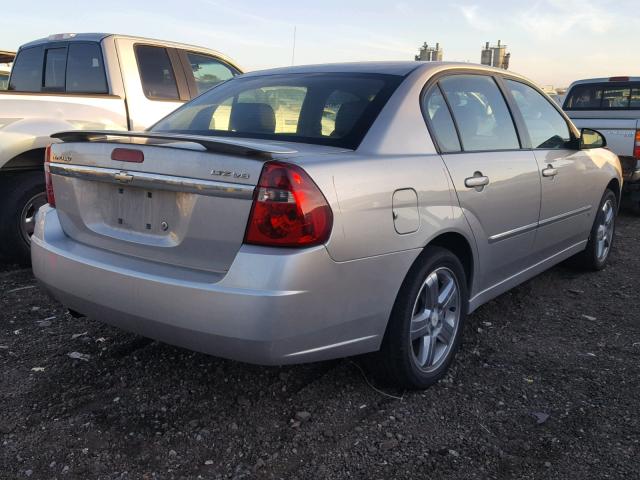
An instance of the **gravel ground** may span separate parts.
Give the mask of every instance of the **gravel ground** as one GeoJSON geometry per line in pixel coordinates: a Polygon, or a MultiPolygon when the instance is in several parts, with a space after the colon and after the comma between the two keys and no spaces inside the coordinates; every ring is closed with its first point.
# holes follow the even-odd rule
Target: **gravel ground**
{"type": "Polygon", "coordinates": [[[154,479],[159,478],[423,478],[446,479],[499,478],[612,478],[640,478],[640,310],[638,306],[640,218],[623,214],[619,219],[617,244],[609,265],[603,272],[583,274],[561,265],[493,301],[468,318],[463,348],[446,379],[425,392],[401,392],[373,388],[354,359],[282,368],[264,368],[227,361],[165,345],[88,320],[72,318],[37,287],[30,270],[0,266],[0,442],[0,478],[154,479]]]}

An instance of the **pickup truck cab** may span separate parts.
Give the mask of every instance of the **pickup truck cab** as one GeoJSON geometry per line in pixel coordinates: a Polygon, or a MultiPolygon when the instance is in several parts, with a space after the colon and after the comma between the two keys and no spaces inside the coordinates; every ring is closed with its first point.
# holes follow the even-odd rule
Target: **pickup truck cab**
{"type": "Polygon", "coordinates": [[[0,51],[0,90],[8,90],[8,84],[11,67],[12,62],[15,57],[15,52],[4,51],[0,51]]]}
{"type": "Polygon", "coordinates": [[[568,90],[564,103],[563,108],[578,128],[596,129],[605,136],[608,148],[618,155],[623,169],[625,200],[636,212],[640,212],[640,77],[611,77],[580,80],[572,83],[568,90]]]}
{"type": "Polygon", "coordinates": [[[108,130],[143,130],[162,118],[184,103],[217,84],[241,73],[241,69],[231,60],[218,52],[200,47],[137,37],[99,33],[55,34],[23,45],[17,53],[8,83],[8,90],[0,93],[0,253],[11,260],[23,263],[29,262],[29,247],[36,211],[46,201],[43,165],[45,149],[51,142],[50,134],[65,130],[87,129],[108,130]]]}

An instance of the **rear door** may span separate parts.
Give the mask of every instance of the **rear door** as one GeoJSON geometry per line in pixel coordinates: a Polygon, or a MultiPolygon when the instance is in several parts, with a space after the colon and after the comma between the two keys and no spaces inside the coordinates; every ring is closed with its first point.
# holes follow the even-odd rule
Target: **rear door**
{"type": "Polygon", "coordinates": [[[540,169],[542,190],[540,220],[534,250],[539,260],[549,257],[586,239],[592,220],[591,211],[594,206],[590,204],[591,183],[596,167],[588,153],[577,149],[577,142],[567,122],[555,105],[534,88],[520,81],[505,79],[506,90],[512,97],[525,126],[524,139],[532,148],[540,169]]]}
{"type": "Polygon", "coordinates": [[[173,111],[191,98],[182,66],[175,49],[159,45],[142,43],[133,39],[117,38],[116,43],[125,90],[129,116],[129,129],[134,130],[143,130],[149,127],[173,111]]]}
{"type": "Polygon", "coordinates": [[[479,251],[482,290],[490,288],[525,269],[531,264],[531,254],[540,210],[540,181],[537,163],[531,151],[522,150],[517,132],[505,99],[494,78],[490,76],[473,74],[449,75],[439,80],[424,99],[424,110],[454,184],[459,201],[475,235],[479,251]]]}

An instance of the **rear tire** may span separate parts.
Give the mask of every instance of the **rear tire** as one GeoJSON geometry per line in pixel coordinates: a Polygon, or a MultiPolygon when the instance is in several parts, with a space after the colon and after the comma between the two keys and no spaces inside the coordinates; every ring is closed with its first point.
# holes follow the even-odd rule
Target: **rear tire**
{"type": "Polygon", "coordinates": [[[401,287],[391,314],[381,349],[375,356],[375,371],[386,382],[405,389],[423,389],[435,383],[445,375],[461,342],[468,301],[467,282],[464,269],[458,258],[452,252],[440,247],[427,247],[421,256],[412,267],[401,287]]]}
{"type": "Polygon", "coordinates": [[[604,268],[609,257],[615,236],[615,222],[618,210],[617,197],[613,191],[606,189],[599,205],[585,250],[572,258],[572,264],[581,269],[595,271],[600,270],[604,268]]]}
{"type": "Polygon", "coordinates": [[[0,178],[0,253],[6,261],[27,266],[30,265],[30,236],[35,225],[35,215],[39,207],[46,203],[45,182],[44,173],[39,170],[5,175],[0,178]]]}

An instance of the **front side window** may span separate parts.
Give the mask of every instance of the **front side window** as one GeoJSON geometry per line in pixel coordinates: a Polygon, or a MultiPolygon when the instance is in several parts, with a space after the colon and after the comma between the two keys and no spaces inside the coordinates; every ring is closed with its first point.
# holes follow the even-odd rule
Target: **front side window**
{"type": "Polygon", "coordinates": [[[10,77],[9,90],[24,92],[40,92],[42,87],[43,67],[43,57],[44,53],[43,49],[40,45],[39,47],[33,47],[20,50],[14,63],[10,77]]]}
{"type": "Polygon", "coordinates": [[[65,80],[67,57],[67,50],[66,46],[61,48],[52,48],[46,49],[45,56],[45,67],[44,88],[47,89],[59,91],[64,91],[65,85],[65,80]]]}
{"type": "Polygon", "coordinates": [[[402,80],[400,76],[371,74],[324,74],[291,74],[237,77],[207,92],[185,105],[153,127],[151,131],[166,131],[204,135],[275,139],[356,148],[391,94],[402,80]]]}
{"type": "Polygon", "coordinates": [[[514,124],[505,100],[493,78],[480,75],[454,75],[443,79],[439,83],[450,106],[457,126],[464,151],[481,151],[519,149],[520,145],[514,124]]]}
{"type": "Polygon", "coordinates": [[[66,78],[66,91],[73,93],[108,93],[107,85],[101,49],[98,43],[70,43],[68,49],[67,69],[66,78]]]}
{"type": "Polygon", "coordinates": [[[230,68],[222,63],[216,58],[205,55],[188,52],[186,54],[192,70],[198,94],[202,93],[216,85],[233,77],[235,74],[230,68]]]}
{"type": "Polygon", "coordinates": [[[167,50],[162,47],[139,45],[135,47],[144,95],[151,99],[179,100],[178,89],[172,65],[167,50]]]}
{"type": "Polygon", "coordinates": [[[459,141],[451,114],[439,87],[436,86],[423,99],[423,109],[429,120],[437,143],[442,153],[458,152],[461,150],[459,141]]]}
{"type": "Polygon", "coordinates": [[[555,149],[566,148],[571,140],[571,136],[568,124],[562,116],[539,92],[527,85],[513,80],[506,80],[507,85],[522,115],[534,149],[555,149]]]}

